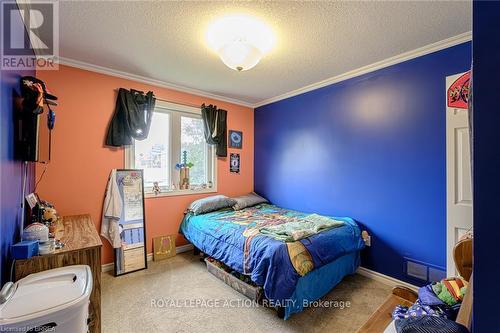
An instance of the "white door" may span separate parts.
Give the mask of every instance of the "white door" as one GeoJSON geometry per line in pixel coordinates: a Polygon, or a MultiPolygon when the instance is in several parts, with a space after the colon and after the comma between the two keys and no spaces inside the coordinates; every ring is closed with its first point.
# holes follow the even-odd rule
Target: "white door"
{"type": "MultiPolygon", "coordinates": [[[[453,249],[455,244],[462,235],[472,228],[472,189],[469,136],[468,113],[466,109],[451,108],[446,106],[446,144],[447,166],[447,276],[456,276],[456,271],[453,258],[453,249]]],[[[446,77],[446,92],[454,81],[464,73],[446,77]]]]}

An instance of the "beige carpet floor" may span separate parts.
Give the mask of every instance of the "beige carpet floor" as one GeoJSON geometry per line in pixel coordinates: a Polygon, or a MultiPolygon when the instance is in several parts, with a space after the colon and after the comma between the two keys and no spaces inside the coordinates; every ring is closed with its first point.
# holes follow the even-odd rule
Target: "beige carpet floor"
{"type": "Polygon", "coordinates": [[[381,303],[390,292],[390,287],[359,275],[348,276],[324,298],[325,300],[350,302],[350,307],[338,308],[309,308],[285,321],[278,318],[274,310],[263,307],[238,307],[238,299],[242,304],[246,298],[210,274],[203,263],[190,253],[184,253],[169,259],[158,262],[149,262],[149,269],[114,278],[110,273],[103,273],[102,288],[102,302],[103,332],[222,332],[226,333],[247,332],[331,332],[346,333],[355,332],[381,303]]]}

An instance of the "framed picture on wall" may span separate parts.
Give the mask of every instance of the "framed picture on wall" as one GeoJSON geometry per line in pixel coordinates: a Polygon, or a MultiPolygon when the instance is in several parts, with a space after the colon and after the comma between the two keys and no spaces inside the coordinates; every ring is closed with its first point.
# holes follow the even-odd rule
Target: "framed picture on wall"
{"type": "Polygon", "coordinates": [[[229,130],[229,147],[232,148],[242,149],[243,137],[243,135],[241,131],[229,130]]]}
{"type": "Polygon", "coordinates": [[[115,249],[115,276],[121,275],[147,268],[147,256],[145,236],[145,218],[144,195],[143,174],[143,170],[125,169],[118,169],[116,172],[116,179],[122,202],[122,214],[119,223],[121,246],[115,249]]]}
{"type": "Polygon", "coordinates": [[[230,172],[233,173],[240,173],[240,154],[232,153],[230,155],[230,172]]]}

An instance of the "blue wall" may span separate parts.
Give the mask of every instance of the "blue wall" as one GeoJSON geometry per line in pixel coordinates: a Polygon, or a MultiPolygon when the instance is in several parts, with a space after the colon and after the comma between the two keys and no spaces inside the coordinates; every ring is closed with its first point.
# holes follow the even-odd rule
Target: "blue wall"
{"type": "MultiPolygon", "coordinates": [[[[30,72],[1,71],[0,78],[0,110],[1,114],[0,121],[0,285],[8,281],[10,266],[10,245],[18,240],[19,231],[22,226],[21,215],[22,182],[23,170],[23,166],[22,162],[14,160],[14,131],[13,108],[13,89],[19,91],[19,78],[23,75],[34,75],[34,71],[30,72]]],[[[33,173],[30,169],[28,183],[28,187],[31,187],[31,176],[33,173]]]]}
{"type": "Polygon", "coordinates": [[[473,75],[473,141],[474,219],[474,332],[500,332],[500,319],[498,307],[498,303],[493,295],[492,288],[498,281],[500,274],[500,261],[498,257],[500,214],[498,207],[500,200],[500,129],[500,110],[498,86],[498,79],[500,75],[499,61],[500,57],[500,39],[498,35],[500,31],[500,2],[485,2],[474,1],[473,8],[473,60],[474,64],[473,75]]]}
{"type": "MultiPolygon", "coordinates": [[[[13,107],[13,93],[15,89],[19,95],[19,80],[21,76],[28,75],[35,75],[35,70],[27,71],[3,70],[0,73],[0,285],[8,281],[10,266],[10,246],[13,242],[18,241],[19,230],[22,226],[21,215],[22,181],[22,175],[23,167],[21,162],[14,160],[14,130],[13,107]]],[[[30,172],[28,183],[28,187],[32,187],[32,172],[30,172]]]]}
{"type": "Polygon", "coordinates": [[[471,44],[466,43],[450,48],[258,108],[255,113],[255,190],[278,205],[303,211],[340,216],[352,216],[372,233],[372,247],[363,253],[362,266],[396,278],[413,282],[405,278],[403,257],[409,257],[446,270],[446,229],[445,76],[469,70],[471,61],[471,44]]]}

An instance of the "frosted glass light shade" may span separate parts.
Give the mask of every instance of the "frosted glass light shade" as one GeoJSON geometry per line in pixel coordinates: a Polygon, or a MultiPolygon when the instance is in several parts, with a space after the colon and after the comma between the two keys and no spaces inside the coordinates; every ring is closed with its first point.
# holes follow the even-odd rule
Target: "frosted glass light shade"
{"type": "Polygon", "coordinates": [[[221,18],[213,22],[208,28],[206,35],[206,42],[210,48],[217,52],[222,61],[229,67],[238,71],[244,71],[252,68],[259,62],[263,55],[272,49],[275,39],[273,31],[263,22],[258,19],[245,15],[229,15],[221,18]]]}
{"type": "Polygon", "coordinates": [[[219,51],[219,55],[224,64],[230,68],[240,71],[248,70],[254,67],[261,60],[262,54],[260,50],[256,47],[246,42],[242,41],[235,41],[222,47],[219,51]]]}

